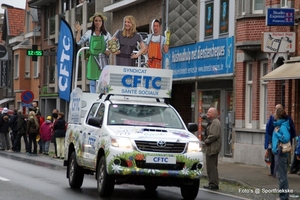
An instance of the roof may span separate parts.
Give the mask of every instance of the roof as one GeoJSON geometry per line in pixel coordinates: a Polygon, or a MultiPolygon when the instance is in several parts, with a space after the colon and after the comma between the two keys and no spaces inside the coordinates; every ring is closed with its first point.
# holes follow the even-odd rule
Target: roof
{"type": "Polygon", "coordinates": [[[15,37],[19,35],[24,32],[25,18],[25,11],[24,9],[16,8],[7,8],[5,12],[4,18],[3,27],[2,39],[5,40],[8,36],[8,38],[15,37]]]}

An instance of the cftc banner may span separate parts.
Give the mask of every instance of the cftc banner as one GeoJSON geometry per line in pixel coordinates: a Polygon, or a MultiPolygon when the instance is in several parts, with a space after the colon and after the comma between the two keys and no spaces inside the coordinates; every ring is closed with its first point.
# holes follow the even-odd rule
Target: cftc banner
{"type": "Polygon", "coordinates": [[[70,96],[72,85],[72,75],[73,67],[74,47],[74,43],[73,34],[69,25],[64,19],[61,19],[60,24],[60,30],[59,37],[58,42],[59,40],[57,51],[57,63],[58,81],[59,97],[69,102],[70,100],[70,96]]]}

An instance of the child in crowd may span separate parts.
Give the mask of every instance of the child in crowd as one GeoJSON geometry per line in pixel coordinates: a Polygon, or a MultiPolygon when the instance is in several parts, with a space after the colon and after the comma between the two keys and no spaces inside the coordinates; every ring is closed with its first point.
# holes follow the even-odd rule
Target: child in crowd
{"type": "Polygon", "coordinates": [[[46,121],[42,124],[40,128],[42,144],[43,149],[42,150],[44,155],[49,155],[49,147],[52,136],[52,118],[51,116],[47,116],[46,121]]]}

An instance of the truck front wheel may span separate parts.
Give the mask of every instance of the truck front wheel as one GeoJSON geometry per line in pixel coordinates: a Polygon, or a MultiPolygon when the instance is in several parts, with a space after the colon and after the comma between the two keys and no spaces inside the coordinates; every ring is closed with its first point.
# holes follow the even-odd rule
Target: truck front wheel
{"type": "Polygon", "coordinates": [[[103,156],[100,160],[98,165],[97,174],[97,186],[98,192],[100,197],[108,197],[112,195],[114,188],[114,183],[115,181],[113,177],[107,173],[106,167],[106,163],[105,156],[103,156]]]}
{"type": "Polygon", "coordinates": [[[194,181],[192,185],[185,185],[181,186],[181,194],[184,199],[185,200],[193,200],[197,197],[199,189],[200,184],[200,180],[198,179],[194,180],[194,181]]]}
{"type": "Polygon", "coordinates": [[[70,155],[68,170],[69,184],[71,188],[80,188],[82,186],[84,175],[83,169],[79,166],[76,160],[76,156],[75,152],[72,152],[71,157],[70,155]]]}

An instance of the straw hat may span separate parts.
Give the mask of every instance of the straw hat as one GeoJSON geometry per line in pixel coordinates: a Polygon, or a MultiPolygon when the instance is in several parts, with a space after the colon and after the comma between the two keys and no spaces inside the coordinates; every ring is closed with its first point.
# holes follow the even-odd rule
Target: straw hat
{"type": "Polygon", "coordinates": [[[97,11],[94,15],[89,18],[89,21],[93,22],[93,21],[96,16],[100,16],[104,21],[107,20],[107,17],[102,14],[103,13],[98,12],[97,11]]]}

